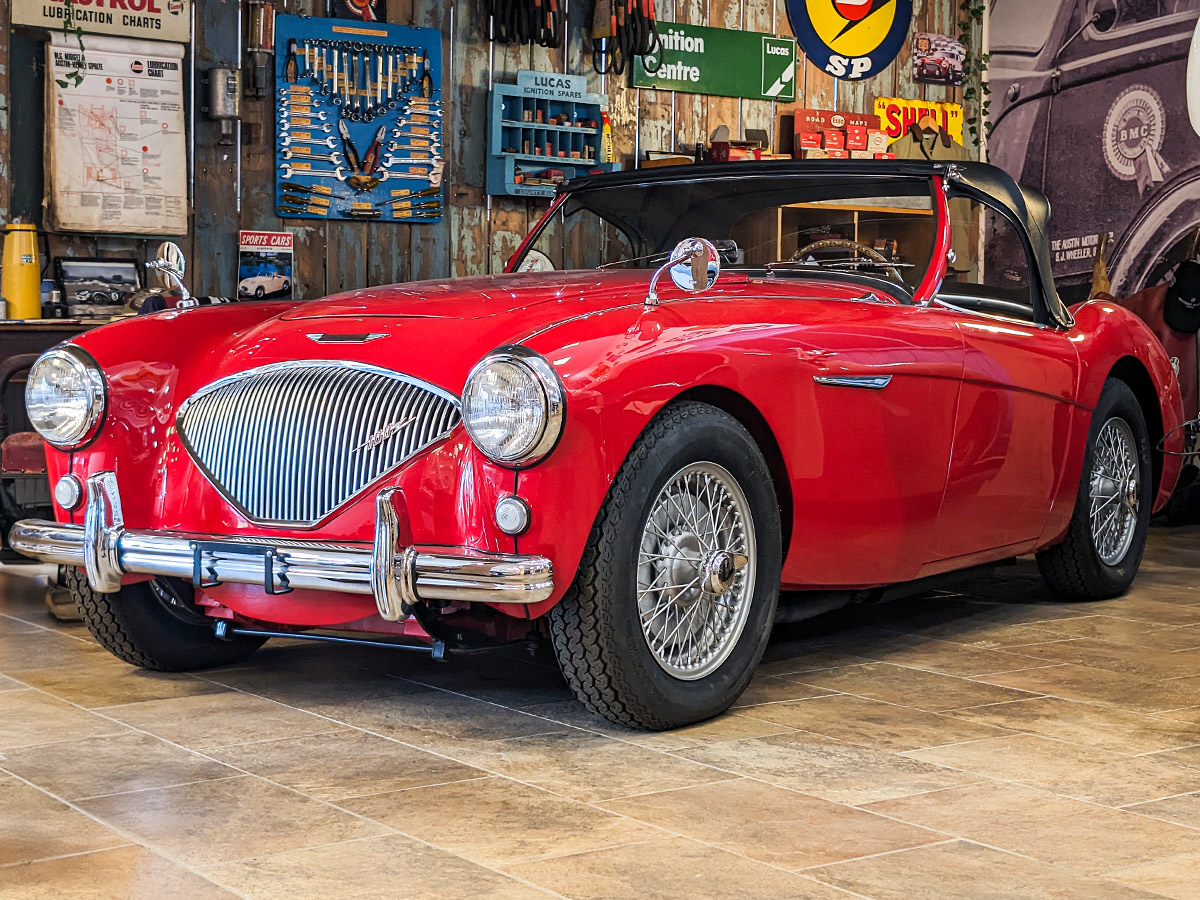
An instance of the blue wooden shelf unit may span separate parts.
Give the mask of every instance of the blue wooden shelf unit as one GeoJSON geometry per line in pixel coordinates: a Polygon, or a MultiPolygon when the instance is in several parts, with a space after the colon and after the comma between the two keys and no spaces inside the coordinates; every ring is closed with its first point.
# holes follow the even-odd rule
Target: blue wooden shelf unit
{"type": "Polygon", "coordinates": [[[523,70],[518,73],[518,84],[496,84],[491,93],[487,187],[488,194],[552,198],[561,181],[596,172],[615,171],[619,166],[603,162],[602,112],[607,108],[608,96],[587,92],[585,77],[523,70]]]}

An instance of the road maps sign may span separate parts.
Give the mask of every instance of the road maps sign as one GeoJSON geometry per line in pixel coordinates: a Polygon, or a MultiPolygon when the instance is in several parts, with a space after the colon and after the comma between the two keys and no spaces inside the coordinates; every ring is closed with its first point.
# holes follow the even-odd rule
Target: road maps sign
{"type": "Polygon", "coordinates": [[[635,56],[633,83],[634,87],[766,100],[795,101],[796,40],[755,32],[746,32],[697,26],[659,23],[661,50],[644,58],[635,56]]]}

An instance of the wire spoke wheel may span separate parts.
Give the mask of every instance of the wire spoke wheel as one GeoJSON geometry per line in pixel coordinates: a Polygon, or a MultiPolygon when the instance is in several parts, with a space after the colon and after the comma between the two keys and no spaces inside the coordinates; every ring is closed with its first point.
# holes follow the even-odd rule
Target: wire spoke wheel
{"type": "Polygon", "coordinates": [[[1128,424],[1121,418],[1112,417],[1105,422],[1097,435],[1094,448],[1089,496],[1090,503],[1089,516],[1092,538],[1097,555],[1104,564],[1114,567],[1122,561],[1131,547],[1137,525],[1141,490],[1139,465],[1134,435],[1128,424]]]}
{"type": "Polygon", "coordinates": [[[637,568],[637,604],[642,631],[654,659],[663,670],[680,680],[697,680],[715,671],[731,653],[745,627],[753,596],[757,556],[753,521],[748,500],[732,474],[713,462],[693,462],[669,478],[652,505],[641,536],[637,568]]]}

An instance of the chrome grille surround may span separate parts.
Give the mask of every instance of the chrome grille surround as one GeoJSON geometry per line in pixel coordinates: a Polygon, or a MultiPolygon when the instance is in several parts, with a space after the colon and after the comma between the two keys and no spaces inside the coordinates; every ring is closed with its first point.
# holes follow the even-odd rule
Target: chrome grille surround
{"type": "Polygon", "coordinates": [[[302,528],[316,524],[375,481],[445,436],[460,422],[460,403],[453,395],[419,379],[368,364],[333,360],[279,362],[222,378],[198,390],[180,406],[175,416],[178,433],[191,458],[222,495],[253,523],[302,528]]]}

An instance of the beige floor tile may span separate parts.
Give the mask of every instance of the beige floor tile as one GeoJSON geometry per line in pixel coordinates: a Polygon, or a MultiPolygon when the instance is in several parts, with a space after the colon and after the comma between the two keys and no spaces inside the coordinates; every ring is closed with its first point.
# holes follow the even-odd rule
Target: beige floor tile
{"type": "MultiPolygon", "coordinates": [[[[0,776],[0,867],[58,856],[111,848],[129,844],[130,840],[56,799],[16,778],[0,776]]],[[[5,883],[4,870],[0,868],[0,888],[5,883]]],[[[1,889],[0,896],[8,897],[1,889]]]]}
{"type": "Polygon", "coordinates": [[[518,650],[500,650],[494,658],[477,657],[458,660],[450,665],[431,664],[424,673],[414,672],[404,676],[415,682],[513,708],[524,708],[541,704],[573,700],[574,696],[565,683],[558,667],[530,661],[527,651],[522,648],[518,650]]]}
{"type": "Polygon", "coordinates": [[[219,693],[134,703],[103,708],[103,714],[189,748],[199,749],[249,741],[273,739],[338,730],[342,727],[324,718],[268,700],[239,692],[226,691],[219,693]]]}
{"type": "Polygon", "coordinates": [[[79,806],[103,821],[133,835],[144,845],[169,855],[190,866],[224,862],[332,842],[368,837],[387,832],[386,828],[252,776],[239,777],[101,797],[79,802],[79,806]]]}
{"type": "Polygon", "coordinates": [[[790,732],[796,729],[774,724],[752,716],[754,708],[735,712],[728,712],[713,719],[690,726],[661,732],[650,732],[622,727],[609,722],[586,709],[580,702],[573,700],[528,707],[524,711],[552,721],[599,734],[607,735],[649,749],[669,751],[724,741],[750,738],[790,732]]]}
{"type": "Polygon", "coordinates": [[[1114,868],[1185,853],[1200,852],[1200,831],[1120,810],[1116,810],[1016,785],[984,783],[875,804],[867,808],[928,828],[949,832],[996,848],[1029,856],[1082,873],[1097,874],[1114,868]]]}
{"type": "Polygon", "coordinates": [[[388,739],[351,730],[339,732],[249,743],[206,750],[207,755],[322,800],[336,801],[342,798],[483,777],[486,773],[454,761],[388,739]]]}
{"type": "Polygon", "coordinates": [[[1058,900],[1150,900],[1154,895],[1098,878],[1084,877],[1056,866],[963,841],[923,847],[888,856],[857,860],[810,870],[806,873],[821,881],[874,900],[944,900],[949,896],[982,900],[1044,900],[1051,898],[1058,900]]]}
{"type": "Polygon", "coordinates": [[[945,835],[888,819],[847,806],[748,779],[743,779],[650,794],[603,803],[604,808],[781,868],[798,869],[876,853],[883,853],[944,840],[945,835]]]}
{"type": "Polygon", "coordinates": [[[61,858],[0,870],[0,895],[9,900],[161,900],[168,898],[185,898],[189,900],[234,900],[236,895],[201,876],[141,846],[128,846],[83,855],[61,858]]]}
{"type": "Polygon", "coordinates": [[[8,676],[0,675],[0,692],[25,689],[29,686],[8,676]]]}
{"type": "Polygon", "coordinates": [[[1200,787],[1200,771],[1160,757],[1131,757],[1092,747],[1084,747],[1033,735],[1013,735],[905,753],[910,757],[1002,780],[1020,783],[1070,797],[1110,806],[1122,806],[1177,794],[1200,787]]]}
{"type": "Polygon", "coordinates": [[[943,714],[931,713],[845,694],[834,694],[813,699],[772,704],[750,709],[745,714],[782,725],[869,747],[897,752],[1011,734],[1008,729],[970,723],[943,714]]]}
{"type": "Polygon", "coordinates": [[[1030,693],[956,677],[883,663],[871,664],[812,672],[802,676],[806,683],[818,687],[934,712],[955,708],[1029,697],[1030,693]]]}
{"type": "Polygon", "coordinates": [[[31,689],[0,692],[0,750],[55,741],[79,739],[129,731],[124,725],[31,689]]]}
{"type": "Polygon", "coordinates": [[[682,897],[702,897],[706,900],[772,900],[846,900],[846,895],[799,875],[793,874],[682,838],[671,838],[611,849],[559,857],[507,867],[506,871],[577,900],[664,900],[682,897]]]}
{"type": "Polygon", "coordinates": [[[19,634],[27,634],[45,630],[37,624],[10,615],[0,614],[0,635],[19,634]]]}
{"type": "Polygon", "coordinates": [[[1020,651],[1047,664],[1069,663],[1157,680],[1185,677],[1200,672],[1200,650],[1167,650],[1146,646],[1138,647],[1085,638],[1023,646],[1020,651]]]}
{"type": "Polygon", "coordinates": [[[752,777],[836,802],[855,805],[931,791],[976,781],[978,777],[910,759],[895,754],[806,733],[800,733],[725,743],[680,751],[680,755],[738,774],[752,777]]]}
{"type": "Polygon", "coordinates": [[[1024,655],[1024,649],[1010,651],[972,647],[953,642],[907,636],[900,640],[894,640],[886,647],[870,655],[877,661],[947,675],[965,677],[1027,668],[1039,663],[1024,655]]]}
{"type": "Polygon", "coordinates": [[[397,834],[297,850],[205,868],[204,873],[250,900],[292,900],[307,897],[365,900],[398,900],[403,897],[424,900],[458,900],[465,897],[483,897],[501,900],[550,897],[545,891],[397,834]]]}
{"type": "Polygon", "coordinates": [[[760,704],[800,699],[828,694],[828,690],[801,683],[793,679],[762,674],[756,674],[740,697],[733,705],[733,709],[742,709],[760,704]]]}
{"type": "Polygon", "coordinates": [[[97,659],[91,654],[85,662],[49,669],[7,670],[15,677],[52,695],[87,708],[95,708],[148,700],[155,700],[213,693],[223,690],[219,686],[187,674],[158,672],[137,668],[106,654],[97,659]]]}
{"type": "Polygon", "coordinates": [[[1132,712],[1113,707],[1049,697],[954,710],[950,715],[976,722],[1132,755],[1179,748],[1200,742],[1200,726],[1161,717],[1132,712]]]}
{"type": "Polygon", "coordinates": [[[871,657],[802,643],[798,645],[778,647],[769,646],[763,661],[757,669],[758,674],[774,676],[789,675],[822,669],[861,664],[873,661],[871,657]]]}
{"type": "Polygon", "coordinates": [[[1200,791],[1150,802],[1127,806],[1129,811],[1161,819],[1200,830],[1200,791]]]}
{"type": "Polygon", "coordinates": [[[30,633],[0,634],[0,664],[5,672],[26,671],[36,669],[49,669],[83,663],[92,660],[106,662],[112,659],[111,655],[97,644],[74,639],[65,635],[46,630],[40,630],[30,633]]]}
{"type": "Polygon", "coordinates": [[[341,806],[482,865],[499,866],[555,855],[563,855],[648,840],[662,836],[660,829],[505,778],[496,777],[345,800],[341,806]]]}
{"type": "Polygon", "coordinates": [[[1058,620],[1041,626],[1055,635],[1054,639],[1089,639],[1137,648],[1148,647],[1164,650],[1186,650],[1200,646],[1200,632],[1193,626],[1173,626],[1106,615],[1087,615],[1076,618],[1058,620]]]}
{"type": "Polygon", "coordinates": [[[562,732],[491,742],[457,752],[456,759],[582,801],[604,800],[627,795],[689,786],[729,778],[727,773],[684,759],[602,736],[573,729],[562,732]]]}
{"type": "Polygon", "coordinates": [[[1105,873],[1107,877],[1116,881],[1151,892],[1156,896],[1175,898],[1179,900],[1194,900],[1200,896],[1200,854],[1187,854],[1154,861],[1105,873]]]}
{"type": "MultiPolygon", "coordinates": [[[[1125,596],[1095,604],[1091,609],[1098,614],[1147,622],[1157,625],[1191,625],[1200,624],[1200,607],[1190,606],[1153,599],[1141,594],[1125,596]]],[[[1172,593],[1177,593],[1178,587],[1172,587],[1172,593]]]]}
{"type": "Polygon", "coordinates": [[[235,770],[151,736],[132,731],[116,735],[60,742],[6,751],[0,766],[67,800],[74,800],[105,794],[146,789],[232,776],[240,774],[235,770]]]}
{"type": "Polygon", "coordinates": [[[1152,713],[1194,705],[1200,700],[1200,683],[1193,686],[1174,681],[1160,682],[1136,676],[1070,664],[1061,665],[980,677],[981,681],[1037,693],[1042,693],[1068,699],[1099,703],[1139,712],[1152,713]]]}
{"type": "MultiPolygon", "coordinates": [[[[1012,624],[1007,625],[985,626],[963,632],[953,638],[964,645],[984,649],[1008,649],[1016,653],[1021,653],[1019,648],[1027,644],[1040,643],[1061,638],[1061,634],[1057,630],[1057,622],[1049,623],[1012,624]]],[[[942,640],[953,639],[943,635],[942,640]]]]}

